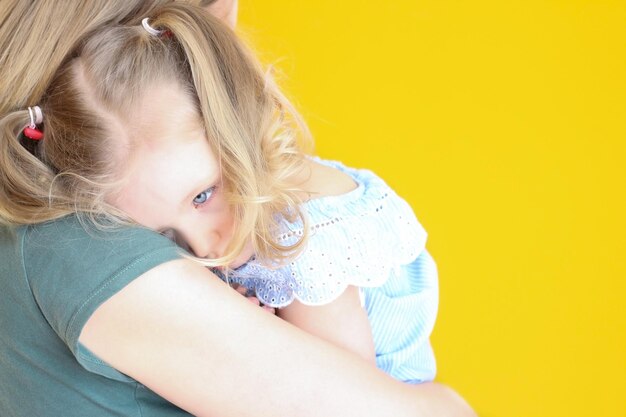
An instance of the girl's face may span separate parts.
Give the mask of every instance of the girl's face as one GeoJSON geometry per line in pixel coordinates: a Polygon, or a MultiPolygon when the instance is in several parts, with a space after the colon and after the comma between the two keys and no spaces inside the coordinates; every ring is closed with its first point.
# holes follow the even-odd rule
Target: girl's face
{"type": "MultiPolygon", "coordinates": [[[[142,137],[124,169],[125,186],[110,200],[114,205],[128,214],[138,223],[158,231],[174,231],[178,241],[182,240],[192,253],[199,257],[216,258],[224,255],[233,233],[234,219],[229,205],[225,199],[221,179],[219,163],[209,146],[194,107],[186,96],[177,87],[156,88],[147,96],[136,124],[135,132],[141,132],[142,137]]],[[[247,260],[251,254],[247,252],[231,266],[236,267],[247,260]]]]}

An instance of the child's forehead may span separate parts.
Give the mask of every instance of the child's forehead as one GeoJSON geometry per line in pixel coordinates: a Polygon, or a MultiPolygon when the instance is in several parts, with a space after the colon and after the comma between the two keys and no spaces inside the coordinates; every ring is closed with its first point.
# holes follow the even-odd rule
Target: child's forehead
{"type": "Polygon", "coordinates": [[[160,142],[173,140],[179,142],[197,138],[204,133],[201,117],[194,102],[182,88],[174,84],[162,84],[156,86],[145,94],[132,120],[134,137],[140,142],[139,146],[143,145],[150,147],[160,142]]]}
{"type": "Polygon", "coordinates": [[[141,201],[162,201],[182,200],[190,193],[199,193],[220,178],[219,163],[207,140],[200,116],[193,101],[185,91],[174,84],[164,84],[155,87],[145,94],[136,110],[129,117],[130,128],[128,156],[121,166],[121,176],[127,185],[121,193],[131,192],[137,201],[138,208],[141,201]],[[146,198],[139,198],[140,193],[146,198]]]}

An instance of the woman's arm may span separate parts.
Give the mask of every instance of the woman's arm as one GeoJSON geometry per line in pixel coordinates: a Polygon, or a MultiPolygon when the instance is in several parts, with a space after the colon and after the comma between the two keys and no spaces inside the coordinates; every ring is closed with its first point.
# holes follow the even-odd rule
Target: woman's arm
{"type": "Polygon", "coordinates": [[[83,328],[80,340],[87,348],[120,371],[138,380],[168,400],[198,416],[244,417],[249,416],[360,416],[475,416],[462,399],[448,388],[435,384],[408,386],[394,380],[356,356],[306,333],[263,311],[230,289],[205,268],[188,260],[178,260],[163,264],[143,274],[98,308],[83,328]],[[240,398],[255,398],[251,403],[240,398]]]}

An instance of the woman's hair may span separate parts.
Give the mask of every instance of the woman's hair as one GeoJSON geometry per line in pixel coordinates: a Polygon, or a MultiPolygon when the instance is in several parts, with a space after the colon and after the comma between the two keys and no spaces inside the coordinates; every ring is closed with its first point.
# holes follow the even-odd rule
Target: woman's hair
{"type": "MultiPolygon", "coordinates": [[[[87,214],[93,218],[122,214],[106,203],[106,197],[119,190],[122,167],[139,138],[130,122],[140,109],[140,103],[150,89],[173,84],[181,88],[196,106],[208,140],[220,163],[222,180],[236,219],[235,233],[226,254],[221,258],[206,262],[211,265],[225,265],[231,262],[250,239],[258,256],[265,261],[280,262],[300,250],[306,238],[308,228],[304,227],[304,238],[292,247],[281,246],[274,238],[280,215],[292,221],[304,219],[297,207],[301,200],[289,182],[301,168],[308,136],[306,126],[260,65],[229,28],[204,10],[182,2],[170,3],[149,12],[150,25],[165,32],[160,36],[151,35],[140,24],[143,14],[134,13],[136,17],[95,28],[74,47],[65,46],[69,54],[51,75],[39,68],[37,74],[51,78],[45,86],[33,80],[27,81],[28,97],[4,99],[0,122],[0,217],[5,224],[30,224],[51,220],[73,213],[87,214]],[[38,104],[43,109],[45,138],[29,150],[23,144],[28,141],[19,134],[29,119],[27,110],[5,109],[5,102],[22,106],[38,104]]],[[[27,75],[30,69],[25,65],[7,68],[10,79],[17,81],[20,73],[27,75]]],[[[20,96],[16,86],[10,85],[11,93],[20,96]]],[[[52,44],[40,48],[55,48],[52,44]]]]}

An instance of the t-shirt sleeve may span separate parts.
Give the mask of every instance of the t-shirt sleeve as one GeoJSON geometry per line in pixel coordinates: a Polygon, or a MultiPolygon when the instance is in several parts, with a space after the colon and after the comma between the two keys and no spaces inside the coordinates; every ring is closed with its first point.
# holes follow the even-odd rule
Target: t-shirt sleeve
{"type": "Polygon", "coordinates": [[[139,227],[119,227],[109,230],[99,230],[94,226],[84,226],[74,215],[60,220],[29,227],[23,236],[22,246],[24,267],[34,298],[46,320],[81,363],[80,356],[85,356],[85,350],[78,342],[78,338],[86,322],[99,306],[139,276],[158,265],[182,257],[183,251],[167,238],[151,230],[139,227]]]}

